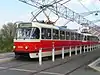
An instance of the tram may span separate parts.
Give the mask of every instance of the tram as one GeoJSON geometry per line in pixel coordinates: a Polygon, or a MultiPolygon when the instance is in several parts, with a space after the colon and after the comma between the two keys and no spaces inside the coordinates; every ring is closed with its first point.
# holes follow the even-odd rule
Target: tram
{"type": "Polygon", "coordinates": [[[63,27],[53,25],[52,23],[38,22],[20,22],[22,23],[17,23],[16,32],[14,39],[14,43],[13,50],[15,54],[15,56],[29,56],[31,58],[38,58],[39,56],[39,49],[42,48],[42,57],[51,56],[52,54],[52,48],[56,49],[55,50],[55,55],[57,55],[61,54],[61,50],[63,46],[64,47],[64,51],[65,53],[69,52],[69,49],[71,46],[72,50],[70,51],[75,51],[75,47],[77,46],[78,51],[80,46],[83,48],[84,46],[88,46],[95,45],[95,46],[99,44],[98,41],[99,41],[98,37],[91,35],[92,34],[80,33],[76,32],[63,27]]]}

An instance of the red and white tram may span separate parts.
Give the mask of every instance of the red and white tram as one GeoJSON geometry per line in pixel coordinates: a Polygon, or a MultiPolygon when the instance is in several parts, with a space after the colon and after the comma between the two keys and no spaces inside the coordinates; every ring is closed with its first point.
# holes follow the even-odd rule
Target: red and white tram
{"type": "Polygon", "coordinates": [[[31,23],[25,22],[27,23],[23,22],[22,23],[18,23],[17,25],[15,39],[14,37],[14,42],[13,51],[14,51],[16,56],[18,55],[22,55],[27,56],[27,55],[31,58],[38,58],[39,49],[42,48],[42,55],[43,57],[47,56],[51,56],[52,54],[52,48],[55,48],[55,55],[61,54],[61,50],[63,46],[65,49],[65,53],[67,53],[68,52],[70,47],[72,48],[72,51],[74,51],[76,46],[77,46],[79,50],[80,45],[83,48],[85,46],[98,45],[98,37],[94,36],[93,36],[89,34],[78,33],[70,30],[63,27],[55,26],[53,24],[49,24],[40,22],[29,22],[31,23]]]}

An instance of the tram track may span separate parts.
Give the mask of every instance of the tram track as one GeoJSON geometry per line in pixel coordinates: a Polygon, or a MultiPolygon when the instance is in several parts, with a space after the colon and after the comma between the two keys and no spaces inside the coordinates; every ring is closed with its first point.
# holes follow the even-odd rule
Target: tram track
{"type": "Polygon", "coordinates": [[[86,65],[87,65],[91,62],[92,62],[100,56],[95,57],[94,59],[90,60],[87,62],[81,65],[76,68],[75,68],[69,72],[68,72],[63,75],[69,75],[79,69],[85,66],[86,65]]]}
{"type": "Polygon", "coordinates": [[[30,64],[28,63],[26,64],[22,64],[14,66],[8,67],[4,68],[6,69],[1,69],[0,71],[7,70],[11,69],[9,68],[14,68],[26,65],[30,64]]]}
{"type": "MultiPolygon", "coordinates": [[[[30,75],[37,75],[37,74],[50,69],[63,65],[71,61],[71,60],[75,61],[74,60],[78,59],[76,60],[82,59],[82,57],[87,56],[87,53],[82,55],[77,59],[78,58],[76,56],[74,59],[69,59],[69,60],[62,63],[60,63],[56,65],[43,69],[42,70],[31,73],[30,75]]],[[[84,63],[81,65],[80,65],[77,67],[66,73],[63,75],[68,75],[78,69],[84,66],[85,65],[86,65],[94,60],[100,56],[100,55],[98,56],[93,59],[88,61],[89,62],[84,63]]]]}
{"type": "MultiPolygon", "coordinates": [[[[70,58],[66,61],[60,63],[46,68],[39,70],[38,70],[35,72],[31,72],[30,75],[37,75],[39,73],[45,72],[45,71],[59,66],[63,65],[67,63],[69,63],[73,60],[74,61],[75,60],[76,61],[82,59],[82,57],[88,57],[86,56],[91,55],[91,53],[85,53],[81,55],[77,55],[76,57],[72,57],[70,58]]],[[[70,71],[65,73],[64,75],[68,75],[80,68],[84,66],[85,65],[86,65],[90,62],[91,62],[100,56],[99,54],[98,56],[94,56],[96,57],[91,60],[87,61],[87,62],[80,65],[74,68],[70,71]]],[[[28,63],[24,63],[16,65],[15,65],[8,67],[4,69],[1,69],[0,71],[5,70],[10,70],[11,68],[15,68],[19,67],[30,64],[28,63]]],[[[94,52],[94,51],[93,50],[93,52],[94,52]]],[[[16,60],[15,59],[15,61],[16,61],[16,60]]]]}
{"type": "MultiPolygon", "coordinates": [[[[31,74],[33,75],[41,72],[55,67],[62,65],[72,60],[74,60],[78,58],[76,57],[73,59],[69,59],[69,60],[59,64],[46,68],[39,71],[37,71],[31,74]]],[[[26,64],[19,64],[14,66],[8,67],[4,67],[4,69],[0,69],[0,71],[7,70],[12,69],[10,68],[15,68],[19,67],[30,64],[28,63],[24,63],[26,64]]],[[[82,56],[81,54],[81,57],[86,55],[87,54],[83,54],[82,56]]],[[[4,64],[6,63],[1,63],[0,65],[4,64]]],[[[12,61],[15,62],[16,62],[16,60],[12,61]]]]}
{"type": "MultiPolygon", "coordinates": [[[[0,71],[5,70],[9,70],[11,68],[16,68],[22,66],[30,64],[28,63],[20,63],[22,64],[13,65],[15,66],[5,67],[7,68],[3,67],[6,69],[0,69],[0,71]]],[[[20,62],[22,61],[18,61],[17,59],[14,59],[13,62],[20,62]]],[[[1,63],[0,65],[5,64],[7,63],[5,62],[6,63],[1,63]]],[[[12,61],[7,62],[10,63],[12,61]]]]}

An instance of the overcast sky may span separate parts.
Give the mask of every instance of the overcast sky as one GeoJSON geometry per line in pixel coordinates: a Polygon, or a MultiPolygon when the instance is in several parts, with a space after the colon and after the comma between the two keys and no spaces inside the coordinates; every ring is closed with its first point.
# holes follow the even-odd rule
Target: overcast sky
{"type": "MultiPolygon", "coordinates": [[[[1,8],[0,15],[0,29],[4,23],[5,24],[9,22],[22,21],[29,21],[31,17],[31,12],[32,10],[33,12],[34,8],[17,0],[1,0],[0,3],[0,10],[1,8]]],[[[67,7],[78,13],[87,12],[88,10],[92,11],[96,10],[100,10],[100,1],[98,0],[72,0],[66,4],[67,7]],[[85,5],[86,8],[85,8],[81,5],[79,1],[81,1],[82,4],[85,5]]],[[[74,29],[79,27],[80,26],[76,23],[74,23],[70,22],[67,26],[69,27],[67,28],[70,28],[74,29]]],[[[100,16],[98,16],[100,15],[96,16],[93,14],[87,17],[86,18],[92,21],[92,20],[99,19],[100,16]]],[[[98,22],[97,24],[99,24],[98,22]]]]}

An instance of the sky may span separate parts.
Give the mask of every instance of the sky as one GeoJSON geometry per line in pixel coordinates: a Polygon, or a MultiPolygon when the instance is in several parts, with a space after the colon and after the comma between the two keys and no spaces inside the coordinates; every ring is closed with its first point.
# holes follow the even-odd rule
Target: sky
{"type": "MultiPolygon", "coordinates": [[[[18,0],[1,0],[0,3],[0,10],[1,8],[0,14],[0,18],[1,16],[0,21],[0,28],[2,28],[2,25],[7,24],[9,22],[24,21],[30,21],[31,15],[32,17],[31,12],[35,10],[36,10],[36,9],[28,5],[23,3],[18,0]]],[[[98,0],[71,0],[71,1],[65,4],[65,6],[66,6],[72,10],[78,13],[81,13],[91,11],[100,10],[100,1],[98,0]],[[84,6],[85,4],[85,7],[81,5],[81,2],[84,6]]],[[[73,29],[75,29],[81,27],[81,26],[74,22],[70,22],[67,24],[68,28],[73,29]]],[[[98,16],[100,15],[96,16],[93,14],[89,16],[84,17],[87,19],[93,21],[91,20],[99,19],[100,16],[98,16]]],[[[65,20],[60,20],[58,23],[58,24],[63,25],[64,22],[61,21],[67,21],[65,20]]],[[[98,23],[97,23],[98,25],[100,24],[98,23]]]]}
{"type": "MultiPolygon", "coordinates": [[[[13,22],[21,20],[25,21],[29,20],[30,14],[33,9],[33,8],[25,4],[20,2],[21,1],[15,0],[2,0],[0,3],[0,10],[1,8],[0,15],[1,19],[0,20],[0,25],[8,23],[9,22],[13,22]]],[[[0,27],[1,27],[2,26],[0,26],[0,27]]]]}

